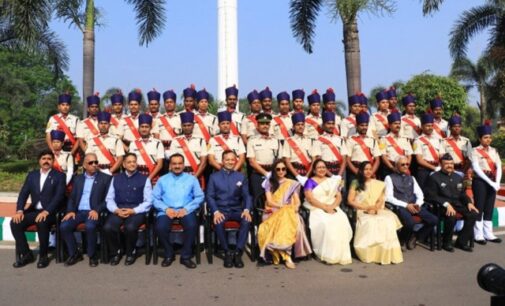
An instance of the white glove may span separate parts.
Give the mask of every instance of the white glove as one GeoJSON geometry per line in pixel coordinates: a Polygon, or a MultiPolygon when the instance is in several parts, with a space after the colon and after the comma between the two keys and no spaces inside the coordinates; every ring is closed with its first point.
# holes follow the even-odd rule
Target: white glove
{"type": "Polygon", "coordinates": [[[265,178],[262,183],[261,185],[263,189],[265,189],[266,183],[269,179],[271,176],[271,172],[269,172],[265,175],[264,179],[265,178]]]}
{"type": "Polygon", "coordinates": [[[501,187],[499,182],[495,182],[497,183],[494,183],[493,187],[496,191],[500,191],[499,190],[501,187]]]}
{"type": "Polygon", "coordinates": [[[266,179],[270,179],[272,172],[270,171],[271,172],[267,172],[267,174],[265,176],[266,179]]]}
{"type": "Polygon", "coordinates": [[[299,175],[297,175],[296,178],[299,183],[303,186],[304,186],[306,181],[307,181],[307,177],[299,175]]]}
{"type": "Polygon", "coordinates": [[[339,175],[332,175],[332,178],[338,180],[342,180],[342,177],[339,175]]]}
{"type": "Polygon", "coordinates": [[[112,174],[110,170],[111,169],[100,169],[101,172],[109,175],[113,175],[112,174]]]}
{"type": "Polygon", "coordinates": [[[441,167],[439,166],[437,166],[434,171],[435,172],[437,172],[441,170],[441,167]]]}

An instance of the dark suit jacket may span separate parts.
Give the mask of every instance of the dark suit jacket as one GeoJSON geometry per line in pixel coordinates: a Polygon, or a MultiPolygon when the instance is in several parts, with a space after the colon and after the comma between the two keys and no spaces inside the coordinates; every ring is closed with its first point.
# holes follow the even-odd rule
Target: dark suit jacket
{"type": "Polygon", "coordinates": [[[455,173],[449,175],[441,171],[433,173],[428,179],[427,182],[425,198],[430,202],[433,202],[439,205],[443,205],[446,201],[453,206],[463,207],[468,205],[471,201],[466,193],[462,177],[455,173]]]}
{"type": "Polygon", "coordinates": [[[40,169],[36,169],[28,173],[19,195],[16,208],[17,211],[24,210],[24,207],[29,196],[31,196],[31,205],[28,209],[35,209],[36,205],[40,201],[43,208],[51,214],[56,212],[62,203],[64,198],[66,183],[66,178],[65,174],[54,170],[50,171],[46,179],[42,191],[40,188],[40,169]]]}
{"type": "MultiPolygon", "coordinates": [[[[106,205],[105,199],[107,194],[108,189],[112,179],[112,176],[105,174],[100,171],[99,170],[96,174],[95,180],[92,187],[90,197],[90,208],[95,211],[100,212],[105,209],[106,205]]],[[[71,194],[67,202],[67,212],[77,212],[79,204],[83,193],[85,178],[84,174],[80,174],[75,176],[73,180],[73,186],[71,194]]]]}
{"type": "Polygon", "coordinates": [[[217,209],[222,213],[226,214],[234,212],[241,212],[245,209],[252,210],[252,199],[249,193],[247,179],[241,172],[233,171],[229,172],[221,169],[220,171],[216,172],[211,175],[207,186],[206,195],[207,204],[213,214],[217,209]]]}

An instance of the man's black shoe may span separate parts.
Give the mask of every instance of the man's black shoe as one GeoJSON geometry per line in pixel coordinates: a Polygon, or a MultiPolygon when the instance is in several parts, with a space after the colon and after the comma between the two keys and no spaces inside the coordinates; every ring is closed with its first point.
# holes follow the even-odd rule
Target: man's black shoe
{"type": "Polygon", "coordinates": [[[408,250],[413,250],[416,246],[417,242],[417,238],[416,235],[412,235],[408,241],[407,240],[406,246],[408,250]]]}
{"type": "Polygon", "coordinates": [[[226,251],[225,254],[224,263],[224,267],[227,268],[232,268],[234,264],[233,259],[234,261],[233,254],[231,251],[226,251]]]}
{"type": "Polygon", "coordinates": [[[182,259],[181,257],[180,262],[181,264],[185,266],[185,267],[189,269],[193,269],[196,268],[197,265],[190,259],[182,259]]]}
{"type": "Polygon", "coordinates": [[[20,255],[20,257],[13,265],[14,268],[19,268],[24,266],[34,261],[35,259],[32,252],[30,250],[28,253],[20,255]]]}
{"type": "Polygon", "coordinates": [[[456,242],[456,246],[457,248],[467,252],[473,252],[473,249],[469,246],[465,244],[457,243],[456,242]]]}
{"type": "Polygon", "coordinates": [[[135,260],[136,262],[136,258],[135,254],[131,254],[133,255],[127,255],[125,261],[125,265],[129,266],[130,265],[134,264],[135,260]]]}
{"type": "Polygon", "coordinates": [[[80,252],[76,252],[75,254],[71,256],[65,261],[64,266],[71,266],[84,259],[81,253],[80,252]]]}
{"type": "Polygon", "coordinates": [[[234,255],[233,262],[234,266],[237,268],[243,268],[244,266],[244,264],[242,260],[242,256],[243,252],[241,251],[236,251],[234,255]]]}
{"type": "Polygon", "coordinates": [[[483,239],[481,240],[479,240],[475,239],[474,242],[481,245],[486,245],[487,243],[487,241],[483,239]]]}
{"type": "Polygon", "coordinates": [[[494,243],[501,243],[502,241],[502,239],[500,238],[497,238],[493,239],[487,239],[487,241],[494,243]]]}
{"type": "Polygon", "coordinates": [[[161,266],[164,267],[168,267],[175,261],[175,257],[170,257],[168,258],[164,258],[162,262],[161,261],[161,266]]]}
{"type": "Polygon", "coordinates": [[[98,258],[95,256],[93,256],[89,258],[89,266],[92,267],[97,267],[99,263],[98,258]]]}
{"type": "Polygon", "coordinates": [[[46,268],[49,264],[49,258],[46,256],[42,256],[44,257],[40,257],[37,264],[37,268],[42,269],[42,268],[46,268]]]}
{"type": "Polygon", "coordinates": [[[454,252],[454,248],[452,244],[453,243],[444,243],[442,247],[442,249],[443,249],[448,252],[452,252],[450,253],[454,252]]]}
{"type": "Polygon", "coordinates": [[[118,265],[121,260],[122,256],[119,254],[115,255],[110,261],[110,264],[113,266],[118,265]]]}

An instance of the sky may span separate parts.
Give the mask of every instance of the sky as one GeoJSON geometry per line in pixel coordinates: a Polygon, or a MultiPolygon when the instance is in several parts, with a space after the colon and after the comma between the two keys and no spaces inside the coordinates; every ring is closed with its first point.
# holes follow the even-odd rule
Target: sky
{"type": "MultiPolygon", "coordinates": [[[[95,91],[103,93],[109,88],[118,87],[127,92],[134,88],[141,88],[144,93],[154,88],[161,92],[172,88],[180,95],[183,89],[194,83],[198,89],[205,88],[216,96],[217,84],[217,0],[166,0],[167,21],[162,34],[147,47],[139,45],[138,32],[134,16],[133,7],[120,0],[95,0],[103,15],[102,26],[96,29],[95,91]]],[[[347,101],[344,57],[342,39],[342,25],[339,19],[334,21],[326,8],[319,14],[312,54],[307,54],[292,35],[289,19],[289,0],[238,0],[239,97],[244,97],[253,89],[261,90],[267,85],[275,93],[301,88],[308,92],[316,89],[323,93],[329,86],[334,89],[338,100],[347,101]]],[[[455,22],[464,10],[480,5],[483,0],[446,0],[439,11],[432,16],[423,17],[421,0],[396,0],[396,11],[390,15],[378,16],[363,12],[359,17],[362,75],[362,91],[368,93],[376,86],[387,86],[398,80],[407,81],[414,75],[425,72],[441,75],[449,74],[452,61],[448,49],[449,34],[455,22]]],[[[70,66],[67,73],[78,90],[82,93],[82,34],[78,29],[60,21],[54,21],[51,26],[66,44],[70,58],[70,66]]],[[[486,47],[486,33],[474,38],[469,45],[468,56],[475,61],[486,47]]],[[[470,93],[469,102],[474,104],[477,99],[476,93],[470,93]]]]}

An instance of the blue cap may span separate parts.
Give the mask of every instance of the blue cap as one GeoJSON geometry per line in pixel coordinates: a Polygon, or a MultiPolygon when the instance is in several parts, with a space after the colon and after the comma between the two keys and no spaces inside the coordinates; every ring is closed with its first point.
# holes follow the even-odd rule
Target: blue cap
{"type": "Polygon", "coordinates": [[[161,94],[154,89],[150,91],[147,94],[148,101],[155,100],[159,102],[160,100],[161,94]]]}
{"type": "Polygon", "coordinates": [[[226,121],[231,122],[232,120],[232,116],[230,112],[226,111],[222,111],[217,114],[218,116],[218,122],[221,123],[221,122],[226,121]]]}
{"type": "Polygon", "coordinates": [[[255,90],[254,90],[247,95],[247,99],[248,99],[250,105],[254,100],[261,100],[260,98],[260,94],[255,90]]]}
{"type": "Polygon", "coordinates": [[[333,89],[332,88],[328,88],[324,94],[322,95],[323,101],[325,104],[329,102],[335,101],[336,97],[333,89]]]}
{"type": "Polygon", "coordinates": [[[277,95],[277,101],[278,103],[283,100],[287,100],[289,103],[290,99],[290,95],[285,91],[281,92],[277,95]]]}
{"type": "Polygon", "coordinates": [[[52,130],[50,133],[51,140],[58,140],[62,142],[63,142],[65,138],[65,133],[63,131],[57,130],[52,130]]]}
{"type": "Polygon", "coordinates": [[[263,100],[267,98],[272,99],[272,93],[269,88],[270,87],[266,87],[265,89],[260,92],[260,100],[263,100]]]}
{"type": "Polygon", "coordinates": [[[453,115],[453,116],[449,118],[448,122],[449,126],[460,125],[462,124],[462,120],[461,116],[455,115],[453,115]]]}
{"type": "Polygon", "coordinates": [[[360,94],[360,104],[363,105],[368,105],[368,99],[364,94],[360,94]]]}
{"type": "Polygon", "coordinates": [[[192,112],[183,112],[179,114],[181,115],[180,116],[181,124],[188,123],[194,123],[194,113],[192,112]]]}
{"type": "Polygon", "coordinates": [[[153,125],[152,124],[153,119],[151,115],[147,114],[140,114],[138,117],[138,122],[139,126],[143,124],[153,125]]]}
{"type": "Polygon", "coordinates": [[[292,98],[293,100],[297,99],[301,99],[304,100],[305,96],[305,94],[303,90],[304,89],[297,89],[292,91],[292,98]]]}
{"type": "Polygon", "coordinates": [[[375,95],[377,103],[378,102],[379,102],[383,100],[387,100],[389,99],[387,91],[381,91],[379,92],[375,95]]]}
{"type": "Polygon", "coordinates": [[[486,122],[485,124],[477,127],[477,131],[479,138],[483,137],[485,135],[491,135],[492,133],[492,128],[490,124],[490,122],[486,122]]]}
{"type": "Polygon", "coordinates": [[[92,105],[98,105],[100,104],[100,100],[99,96],[95,95],[91,95],[93,96],[88,96],[87,99],[87,103],[88,107],[92,105]]]}
{"type": "Polygon", "coordinates": [[[396,88],[392,86],[392,88],[391,86],[387,92],[388,99],[390,99],[394,97],[398,97],[397,96],[396,88]]]}
{"type": "Polygon", "coordinates": [[[137,89],[129,93],[128,98],[128,100],[129,102],[134,101],[138,101],[136,102],[140,103],[142,99],[142,94],[140,90],[137,89]]]}
{"type": "Polygon", "coordinates": [[[199,101],[204,99],[209,100],[210,95],[208,93],[205,89],[198,91],[196,95],[196,100],[199,101]]]}
{"type": "Polygon", "coordinates": [[[307,96],[308,104],[310,105],[314,103],[320,103],[321,101],[321,97],[317,90],[313,90],[311,94],[307,96]]]}
{"type": "Polygon", "coordinates": [[[412,94],[409,94],[405,96],[402,99],[402,103],[405,107],[406,106],[409,104],[414,103],[414,104],[416,103],[416,99],[415,98],[412,94]]]}
{"type": "Polygon", "coordinates": [[[97,121],[100,122],[104,121],[109,122],[110,122],[111,118],[111,113],[102,111],[97,114],[97,121]]]}
{"type": "Polygon", "coordinates": [[[356,121],[358,125],[364,123],[369,123],[369,114],[366,112],[360,112],[360,113],[356,115],[356,121]]]}
{"type": "Polygon", "coordinates": [[[294,125],[300,122],[305,122],[305,116],[303,112],[296,112],[291,116],[292,122],[293,126],[294,125]]]}
{"type": "Polygon", "coordinates": [[[226,97],[232,96],[232,95],[236,97],[238,97],[238,90],[235,85],[234,86],[226,88],[225,91],[226,97]]]}
{"type": "Polygon", "coordinates": [[[194,85],[191,85],[191,87],[189,87],[183,90],[183,94],[184,98],[191,97],[195,98],[196,94],[196,91],[194,85]]]}
{"type": "Polygon", "coordinates": [[[116,92],[118,93],[113,94],[110,98],[112,104],[123,104],[124,102],[124,97],[121,92],[116,92]]]}
{"type": "Polygon", "coordinates": [[[59,95],[58,100],[58,104],[66,103],[71,104],[71,102],[72,96],[69,94],[66,93],[64,94],[59,95]]]}
{"type": "Polygon", "coordinates": [[[390,124],[394,122],[401,121],[401,113],[397,111],[393,111],[395,112],[391,112],[387,117],[388,123],[390,123],[390,124]]]}
{"type": "Polygon", "coordinates": [[[434,122],[434,118],[432,113],[425,113],[421,115],[421,123],[422,125],[432,123],[434,122]]]}
{"type": "Polygon", "coordinates": [[[359,95],[353,95],[348,98],[348,103],[349,107],[356,104],[361,104],[361,96],[359,95]]]}
{"type": "Polygon", "coordinates": [[[335,122],[336,117],[334,112],[330,112],[326,111],[322,113],[322,119],[323,123],[330,122],[332,121],[335,122]]]}
{"type": "Polygon", "coordinates": [[[435,98],[434,100],[430,101],[430,108],[433,109],[439,107],[443,107],[443,100],[439,98],[435,98]]]}
{"type": "Polygon", "coordinates": [[[176,93],[172,90],[168,90],[163,93],[163,100],[165,101],[169,99],[171,99],[175,101],[176,101],[176,93]]]}

